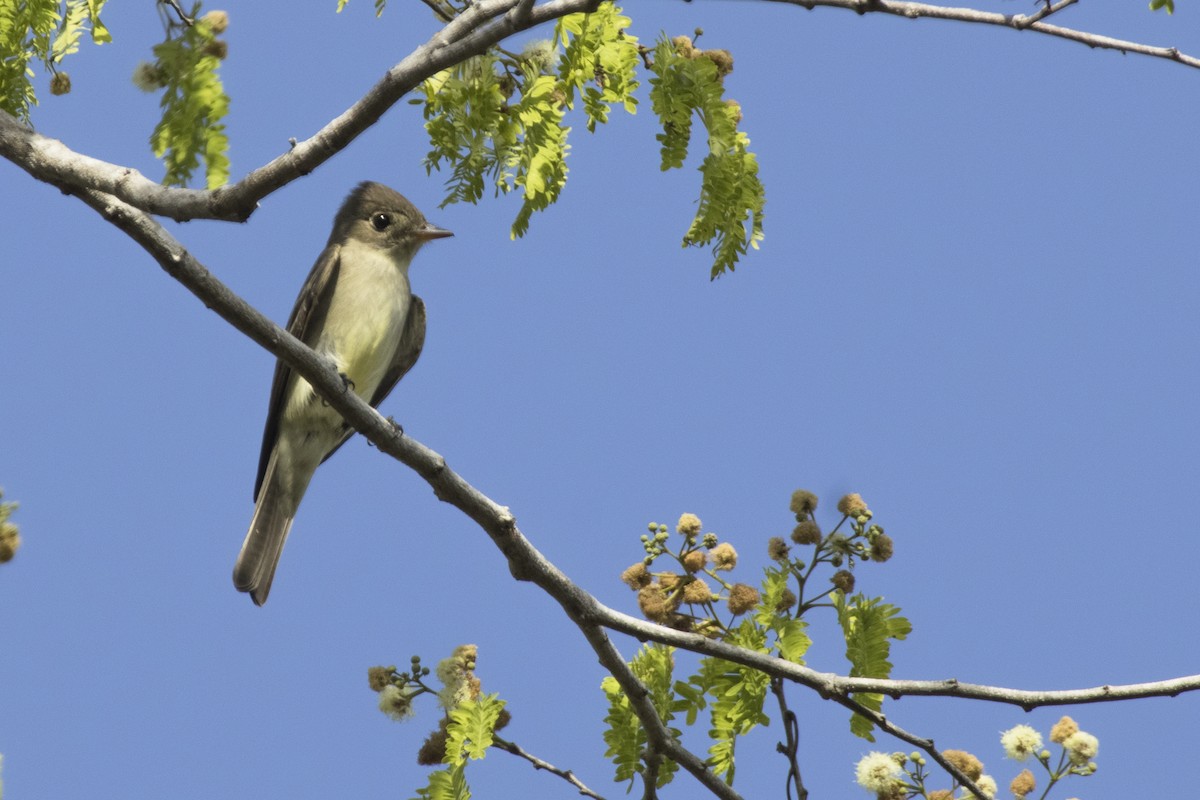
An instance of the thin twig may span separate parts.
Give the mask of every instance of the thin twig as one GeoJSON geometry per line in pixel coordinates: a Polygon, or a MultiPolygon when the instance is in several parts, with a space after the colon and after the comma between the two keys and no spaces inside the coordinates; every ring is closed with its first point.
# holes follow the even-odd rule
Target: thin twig
{"type": "Polygon", "coordinates": [[[177,1],[178,0],[161,0],[161,3],[166,5],[173,9],[184,25],[190,27],[194,24],[194,20],[187,16],[177,1]]]}
{"type": "Polygon", "coordinates": [[[420,0],[434,12],[436,16],[444,22],[448,22],[454,17],[447,12],[439,0],[420,0]]]}
{"type": "MultiPolygon", "coordinates": [[[[1134,53],[1176,62],[1200,70],[1200,58],[1183,54],[1176,48],[1155,46],[1109,37],[1080,30],[1055,26],[1043,21],[1031,20],[1038,15],[1010,15],[967,8],[956,8],[902,0],[766,0],[766,1],[798,6],[811,10],[820,7],[838,8],[859,14],[880,13],[912,19],[926,18],[993,25],[1020,31],[1032,31],[1077,42],[1092,48],[1109,49],[1124,53],[1134,53]]],[[[1068,5],[1060,3],[1057,7],[1068,5]]]]}
{"type": "Polygon", "coordinates": [[[785,793],[787,800],[791,800],[793,786],[795,786],[797,800],[807,800],[808,793],[803,784],[798,759],[799,739],[798,720],[796,714],[788,708],[785,693],[785,685],[782,679],[772,678],[770,684],[771,691],[776,695],[780,710],[786,741],[777,743],[776,750],[788,759],[789,767],[785,783],[785,793]]]}
{"type": "Polygon", "coordinates": [[[605,800],[602,796],[592,790],[580,781],[571,770],[563,770],[529,753],[516,744],[497,736],[493,736],[493,746],[529,761],[537,770],[543,770],[562,778],[577,788],[581,795],[598,800],[605,800]]]}
{"type": "Polygon", "coordinates": [[[1031,15],[1019,15],[1013,18],[1013,22],[1014,26],[1022,30],[1071,5],[1075,4],[1079,0],[1061,0],[1056,4],[1052,3],[1051,0],[1045,0],[1043,7],[1031,15]]]}
{"type": "Polygon", "coordinates": [[[944,757],[934,744],[933,740],[924,738],[911,733],[890,722],[885,715],[868,708],[849,697],[834,697],[834,701],[868,719],[882,730],[895,737],[924,751],[966,789],[979,798],[987,797],[974,781],[944,757]]]}

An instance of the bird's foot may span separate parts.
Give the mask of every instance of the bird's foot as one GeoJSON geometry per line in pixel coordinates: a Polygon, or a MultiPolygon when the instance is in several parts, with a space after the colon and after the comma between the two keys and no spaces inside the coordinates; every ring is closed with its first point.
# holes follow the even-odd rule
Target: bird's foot
{"type": "MultiPolygon", "coordinates": [[[[338,374],[343,384],[343,392],[354,390],[355,386],[354,382],[346,373],[339,372],[338,374]]],[[[323,399],[321,404],[326,407],[329,407],[329,402],[323,399]]]]}

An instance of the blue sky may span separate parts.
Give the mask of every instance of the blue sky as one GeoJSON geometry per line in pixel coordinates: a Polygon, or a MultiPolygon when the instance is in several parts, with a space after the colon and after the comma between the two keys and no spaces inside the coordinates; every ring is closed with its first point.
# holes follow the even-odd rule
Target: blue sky
{"type": "MultiPolygon", "coordinates": [[[[698,188],[694,170],[660,174],[650,106],[591,135],[577,122],[565,195],[519,242],[508,241],[514,198],[438,210],[442,178],[425,176],[420,110],[404,104],[314,174],[267,198],[248,224],[170,223],[170,230],[223,281],[282,323],[345,192],[364,178],[395,186],[457,237],[427,246],[411,272],[431,319],[423,359],[381,408],[493,499],[511,508],[524,532],[557,565],[611,606],[636,610],[617,574],[639,557],[643,525],[691,511],[743,553],[739,575],[756,582],[768,537],[789,531],[788,494],[801,485],[819,493],[826,515],[842,492],[860,491],[897,544],[893,561],[860,569],[859,588],[902,606],[915,631],[893,651],[897,675],[1051,689],[1159,679],[1196,672],[1193,495],[1197,485],[1197,240],[1194,208],[1200,73],[1177,65],[999,29],[751,3],[689,2],[631,9],[641,39],[705,28],[702,44],[733,50],[729,95],[739,100],[768,191],[765,244],[732,274],[710,283],[707,252],[679,248],[698,188]]],[[[515,581],[488,539],[409,471],[356,439],[318,472],[299,515],[268,605],[257,610],[228,579],[247,524],[273,359],[216,317],[89,209],[3,161],[0,485],[19,503],[25,547],[0,573],[0,751],[11,798],[408,797],[425,779],[412,754],[438,717],[431,705],[403,726],[378,714],[364,671],[420,653],[431,664],[463,641],[478,644],[483,685],[510,701],[510,738],[612,798],[623,795],[603,757],[601,668],[554,602],[515,581]]],[[[360,0],[336,17],[330,3],[232,5],[226,80],[235,178],[314,133],[436,28],[424,6],[393,3],[380,21],[360,0]]],[[[113,4],[105,16],[116,43],[74,56],[72,95],[44,98],[34,117],[40,131],[90,155],[162,175],[145,146],[158,106],[128,81],[161,33],[149,5],[113,4]]],[[[1193,792],[1180,761],[1196,738],[1200,698],[1186,697],[1066,710],[1100,739],[1099,774],[1053,793],[1088,800],[1193,792]]],[[[1002,759],[998,732],[1022,721],[1046,730],[1064,712],[912,698],[886,708],[900,726],[980,756],[1004,787],[1020,768],[1002,759]]],[[[842,709],[795,689],[806,781],[814,797],[867,797],[853,782],[853,763],[867,750],[912,748],[851,738],[842,709]]],[[[1073,6],[1056,22],[1200,54],[1195,8],[1184,1],[1173,19],[1135,2],[1073,6]]],[[[471,770],[478,797],[574,797],[567,785],[499,752],[471,770]]],[[[748,797],[780,797],[784,777],[778,721],[740,746],[737,787],[748,797]]],[[[844,672],[839,641],[827,620],[815,622],[811,666],[844,672]]],[[[669,796],[698,796],[684,776],[669,796]]],[[[1018,14],[1032,4],[988,4],[1018,14]]]]}

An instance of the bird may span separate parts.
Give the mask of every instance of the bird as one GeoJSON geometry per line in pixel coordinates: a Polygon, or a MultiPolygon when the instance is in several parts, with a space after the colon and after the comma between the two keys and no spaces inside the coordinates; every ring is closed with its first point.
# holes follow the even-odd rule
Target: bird
{"type": "MultiPolygon", "coordinates": [[[[425,339],[426,315],[424,302],[411,291],[408,273],[412,258],[426,242],[454,235],[430,223],[408,199],[385,185],[370,181],[358,184],[340,205],[327,243],[304,282],[287,324],[288,332],[320,354],[332,360],[349,389],[375,408],[419,359],[425,339]]],[[[353,428],[280,358],[275,366],[254,492],[255,511],[233,571],[233,585],[260,606],[266,603],[282,551],[302,499],[316,468],[335,453],[352,435],[353,428]]]]}

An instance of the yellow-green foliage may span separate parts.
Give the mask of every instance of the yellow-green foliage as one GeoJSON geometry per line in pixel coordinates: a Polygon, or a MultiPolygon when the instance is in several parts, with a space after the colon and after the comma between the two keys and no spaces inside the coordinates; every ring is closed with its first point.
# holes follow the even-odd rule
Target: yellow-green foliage
{"type": "MultiPolygon", "coordinates": [[[[612,759],[616,767],[614,781],[631,783],[644,769],[642,758],[648,743],[647,735],[618,681],[611,675],[602,680],[601,687],[609,703],[604,740],[608,746],[605,755],[612,759]]],[[[630,663],[632,673],[648,688],[650,701],[671,736],[678,738],[682,733],[670,725],[676,710],[681,707],[672,684],[672,674],[674,663],[674,648],[659,644],[646,644],[630,663]]],[[[659,767],[656,784],[660,788],[670,782],[678,768],[674,762],[664,759],[659,767]]]]}
{"type": "Polygon", "coordinates": [[[651,103],[663,126],[663,132],[656,137],[661,144],[661,169],[680,168],[686,160],[694,115],[707,130],[708,151],[700,167],[702,180],[697,214],[683,239],[683,246],[713,246],[712,278],[733,269],[748,247],[756,248],[763,237],[762,227],[765,192],[759,177],[756,155],[749,151],[749,137],[737,128],[740,112],[736,105],[725,102],[723,83],[716,63],[693,49],[681,53],[676,45],[663,37],[654,50],[651,103]]]}
{"type": "Polygon", "coordinates": [[[466,765],[471,760],[482,759],[493,742],[495,729],[505,704],[495,693],[463,702],[448,713],[449,720],[445,729],[446,737],[444,762],[448,767],[430,774],[428,786],[417,790],[417,797],[423,800],[467,800],[471,795],[465,776],[466,765]]]}
{"type": "MultiPolygon", "coordinates": [[[[708,762],[716,774],[723,776],[727,783],[732,784],[735,772],[735,750],[737,738],[749,732],[756,726],[769,724],[769,718],[763,713],[763,706],[770,683],[769,677],[761,671],[713,657],[701,658],[699,671],[687,680],[701,697],[708,695],[711,707],[709,737],[714,743],[710,745],[708,762]]],[[[726,637],[727,643],[761,653],[768,652],[766,632],[751,620],[745,620],[726,637]]]]}
{"type": "MultiPolygon", "coordinates": [[[[224,185],[229,178],[228,140],[222,120],[228,112],[229,101],[217,72],[221,59],[215,33],[205,19],[199,18],[193,25],[185,26],[177,36],[171,36],[153,48],[158,72],[163,82],[162,118],[153,131],[150,141],[155,156],[164,160],[166,171],[163,181],[166,185],[185,186],[202,160],[205,166],[206,184],[209,189],[224,185]]],[[[191,12],[194,19],[199,11],[198,3],[191,12]]]]}
{"type": "MultiPolygon", "coordinates": [[[[850,677],[889,678],[893,665],[889,660],[891,639],[904,640],[912,629],[911,622],[899,615],[900,609],[877,598],[868,598],[860,594],[848,599],[840,592],[834,592],[832,597],[846,641],[846,655],[851,664],[850,677]]],[[[869,741],[874,741],[873,723],[856,713],[851,720],[851,732],[869,741]]],[[[879,711],[882,707],[882,696],[878,694],[861,693],[854,695],[856,700],[868,709],[879,711]]]]}
{"type": "Polygon", "coordinates": [[[515,239],[526,234],[532,214],[554,204],[566,182],[569,127],[564,124],[565,110],[573,108],[577,94],[582,97],[589,130],[608,119],[609,107],[618,104],[633,114],[637,104],[631,93],[636,87],[637,39],[623,31],[629,22],[612,3],[605,3],[593,14],[568,15],[558,21],[554,40],[517,57],[492,53],[478,56],[434,76],[423,84],[425,125],[432,144],[424,162],[428,171],[448,167],[451,173],[442,207],[453,202],[478,202],[489,182],[495,195],[521,190],[523,202],[510,231],[515,239]]]}
{"type": "MultiPolygon", "coordinates": [[[[424,113],[431,146],[425,160],[427,170],[449,168],[444,204],[478,201],[489,184],[496,195],[521,190],[523,202],[510,231],[514,238],[525,235],[533,213],[554,204],[566,183],[569,127],[564,123],[566,113],[581,107],[589,132],[609,120],[609,112],[618,105],[632,115],[637,109],[638,70],[642,60],[637,38],[628,31],[632,21],[608,1],[591,13],[569,15],[558,20],[552,41],[532,43],[521,56],[495,51],[439,73],[423,85],[424,113]]],[[[706,129],[709,152],[700,166],[701,182],[698,210],[682,242],[686,245],[713,245],[712,277],[734,267],[740,256],[762,239],[763,188],[748,137],[736,128],[741,110],[725,101],[723,79],[731,67],[721,70],[709,57],[682,56],[665,40],[654,52],[651,100],[663,123],[663,170],[684,165],[694,115],[706,129]]]]}
{"type": "Polygon", "coordinates": [[[561,19],[556,28],[557,40],[563,49],[558,75],[569,107],[573,108],[576,90],[582,94],[588,130],[594,132],[596,123],[607,123],[609,107],[620,103],[629,114],[636,113],[637,100],[632,94],[640,86],[636,78],[639,59],[637,38],[626,32],[632,21],[611,3],[602,3],[594,13],[570,15],[561,19]]]}
{"type": "Polygon", "coordinates": [[[111,35],[100,20],[100,14],[106,0],[70,0],[64,3],[59,0],[0,0],[0,109],[24,121],[28,121],[31,107],[38,103],[32,80],[35,74],[29,64],[35,61],[42,62],[46,70],[56,74],[64,57],[77,51],[82,34],[89,29],[94,43],[101,44],[111,41],[111,35]]]}

